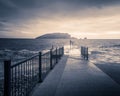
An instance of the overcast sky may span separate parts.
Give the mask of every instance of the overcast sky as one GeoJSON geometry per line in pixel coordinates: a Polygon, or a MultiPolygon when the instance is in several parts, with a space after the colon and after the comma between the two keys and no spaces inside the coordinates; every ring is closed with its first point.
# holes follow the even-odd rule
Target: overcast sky
{"type": "Polygon", "coordinates": [[[0,38],[34,38],[43,34],[50,33],[58,32],[65,33],[69,33],[73,36],[78,38],[82,38],[87,37],[91,39],[120,39],[120,0],[0,0],[0,38]]]}

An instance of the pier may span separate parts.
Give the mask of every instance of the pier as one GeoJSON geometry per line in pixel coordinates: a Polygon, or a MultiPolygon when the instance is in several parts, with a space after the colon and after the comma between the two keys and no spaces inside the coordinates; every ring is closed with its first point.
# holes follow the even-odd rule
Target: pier
{"type": "MultiPolygon", "coordinates": [[[[45,56],[40,53],[37,55],[39,59],[38,63],[39,63],[38,70],[40,74],[36,75],[39,77],[34,76],[35,73],[32,76],[34,77],[27,78],[27,87],[25,87],[27,91],[25,91],[30,93],[29,94],[27,93],[26,94],[14,93],[14,92],[22,91],[23,90],[19,87],[16,88],[20,88],[16,91],[15,91],[13,87],[12,91],[11,95],[10,95],[10,94],[5,95],[5,96],[116,96],[120,96],[120,85],[109,76],[101,70],[94,64],[90,62],[88,55],[88,48],[83,46],[81,50],[76,48],[69,50],[69,52],[63,54],[64,48],[56,49],[53,51],[49,51],[45,56]],[[44,61],[44,64],[48,64],[50,66],[44,66],[45,69],[43,70],[41,69],[43,65],[41,67],[42,62],[39,62],[39,61],[44,61]],[[46,59],[49,61],[48,62],[43,60],[41,59],[46,59]],[[28,88],[32,88],[29,91],[28,88]],[[43,74],[44,72],[45,70],[45,74],[43,74]],[[49,72],[49,74],[46,73],[49,72]],[[12,94],[16,94],[14,95],[12,95],[12,94]],[[48,58],[49,56],[49,60],[48,58]]],[[[31,63],[28,59],[29,63],[24,63],[26,64],[30,64],[28,68],[30,71],[29,75],[30,74],[31,75],[34,70],[32,71],[32,66],[33,66],[33,70],[35,68],[32,64],[32,60],[31,63]]],[[[21,73],[18,73],[18,75],[21,74],[20,77],[21,79],[22,77],[22,72],[20,71],[21,73]]],[[[10,93],[10,88],[6,90],[10,93]]],[[[23,65],[21,65],[19,69],[18,67],[19,71],[23,65]]],[[[12,73],[13,75],[14,71],[16,70],[13,70],[12,73]]],[[[8,87],[13,85],[9,84],[8,87]]],[[[9,83],[11,82],[5,81],[9,83]]],[[[17,86],[17,84],[15,83],[16,85],[14,86],[17,86]]],[[[11,79],[12,80],[14,81],[15,80],[11,79]]],[[[17,82],[20,83],[20,81],[17,82]]]]}
{"type": "Polygon", "coordinates": [[[65,55],[56,66],[50,73],[46,78],[43,83],[39,84],[38,85],[34,90],[31,96],[119,96],[120,94],[120,85],[117,83],[111,78],[101,70],[95,65],[89,62],[89,60],[84,60],[84,58],[80,56],[80,50],[78,49],[74,49],[70,51],[70,53],[65,55]]]}

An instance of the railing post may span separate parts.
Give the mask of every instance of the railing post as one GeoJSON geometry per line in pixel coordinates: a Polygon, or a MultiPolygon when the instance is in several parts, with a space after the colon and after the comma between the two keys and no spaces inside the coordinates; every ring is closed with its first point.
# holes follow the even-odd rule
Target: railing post
{"type": "Polygon", "coordinates": [[[62,47],[62,57],[64,54],[64,47],[62,47]]]}
{"type": "Polygon", "coordinates": [[[81,46],[81,56],[83,57],[84,56],[83,51],[84,53],[83,49],[84,51],[83,46],[81,46]]]}
{"type": "Polygon", "coordinates": [[[82,57],[83,55],[83,45],[82,47],[82,57]]]}
{"type": "Polygon", "coordinates": [[[60,59],[62,55],[62,46],[60,49],[60,59]]]}
{"type": "Polygon", "coordinates": [[[84,55],[85,51],[84,49],[85,49],[83,46],[83,58],[85,58],[85,53],[84,55]]]}
{"type": "Polygon", "coordinates": [[[81,55],[84,59],[88,60],[88,47],[85,47],[81,46],[81,55]]]}
{"type": "Polygon", "coordinates": [[[4,63],[4,96],[11,96],[11,60],[5,60],[4,63]]]}
{"type": "Polygon", "coordinates": [[[42,82],[42,52],[39,52],[39,82],[42,82]]]}
{"type": "Polygon", "coordinates": [[[57,47],[56,49],[56,63],[58,63],[58,59],[57,52],[57,47]]]}
{"type": "Polygon", "coordinates": [[[86,49],[87,52],[85,53],[87,54],[86,57],[87,61],[88,59],[88,46],[86,49]]]}
{"type": "Polygon", "coordinates": [[[50,69],[52,69],[53,68],[52,63],[52,48],[50,51],[50,69]]]}
{"type": "Polygon", "coordinates": [[[59,53],[58,51],[59,55],[59,60],[61,57],[61,56],[60,52],[61,48],[59,46],[59,53]]]}

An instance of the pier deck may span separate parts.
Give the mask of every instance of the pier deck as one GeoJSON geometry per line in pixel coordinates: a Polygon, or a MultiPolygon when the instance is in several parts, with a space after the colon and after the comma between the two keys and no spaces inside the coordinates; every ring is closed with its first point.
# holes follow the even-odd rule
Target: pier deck
{"type": "Polygon", "coordinates": [[[89,59],[88,61],[84,60],[80,57],[80,54],[78,49],[74,49],[70,51],[70,53],[62,57],[61,61],[56,65],[54,69],[50,72],[46,78],[41,84],[37,85],[37,86],[32,93],[31,96],[120,96],[120,85],[117,83],[115,81],[102,71],[95,65],[89,62],[89,59]]]}

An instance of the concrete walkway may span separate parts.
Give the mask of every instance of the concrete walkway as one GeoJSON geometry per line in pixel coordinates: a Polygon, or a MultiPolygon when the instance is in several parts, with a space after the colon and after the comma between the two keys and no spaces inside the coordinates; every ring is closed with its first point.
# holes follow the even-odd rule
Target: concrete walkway
{"type": "Polygon", "coordinates": [[[59,63],[52,71],[43,82],[43,83],[38,86],[33,93],[32,96],[120,96],[120,85],[118,84],[102,71],[97,67],[93,64],[92,64],[88,61],[82,60],[82,58],[80,58],[79,51],[80,50],[75,49],[71,51],[69,55],[68,60],[67,59],[67,56],[63,56],[65,57],[59,63]],[[67,63],[66,64],[66,59],[67,61],[67,63]]]}

